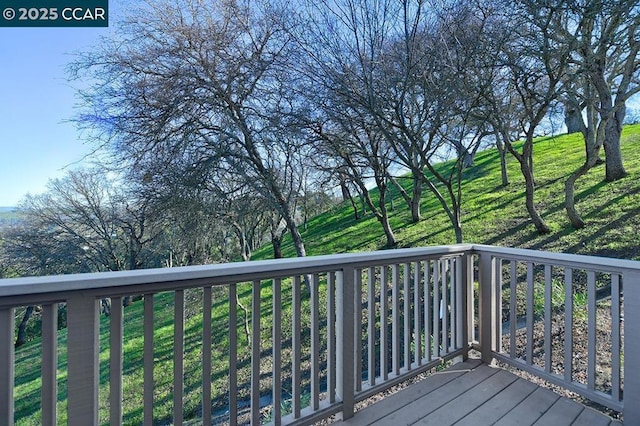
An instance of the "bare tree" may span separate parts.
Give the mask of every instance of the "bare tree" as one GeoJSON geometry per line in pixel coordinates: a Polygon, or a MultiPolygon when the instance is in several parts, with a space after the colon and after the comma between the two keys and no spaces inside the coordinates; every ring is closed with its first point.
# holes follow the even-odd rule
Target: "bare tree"
{"type": "MultiPolygon", "coordinates": [[[[158,229],[151,221],[152,213],[146,201],[127,197],[121,184],[117,184],[99,169],[70,171],[64,178],[51,180],[48,185],[48,192],[34,196],[27,196],[20,206],[21,221],[5,231],[2,255],[7,263],[11,265],[18,275],[45,275],[132,269],[143,267],[159,266],[159,259],[153,256],[149,246],[157,235],[158,229]]],[[[19,326],[16,347],[25,342],[27,324],[36,307],[30,306],[25,311],[19,326]]],[[[110,315],[110,299],[102,299],[101,304],[105,314],[110,315]]],[[[128,305],[128,296],[123,302],[128,305]]]]}
{"type": "MultiPolygon", "coordinates": [[[[501,91],[507,90],[516,94],[514,101],[517,105],[518,130],[514,134],[511,120],[498,117],[503,113],[504,108],[498,108],[492,124],[501,136],[506,148],[520,164],[520,169],[525,181],[525,204],[530,217],[539,234],[547,234],[550,230],[535,206],[535,193],[536,183],[534,177],[533,151],[534,141],[540,126],[552,106],[557,100],[568,65],[572,47],[555,41],[552,37],[555,25],[553,21],[559,19],[554,5],[523,1],[500,3],[496,10],[500,13],[504,32],[511,36],[505,38],[500,48],[501,62],[499,71],[504,77],[499,81],[506,82],[506,86],[493,86],[501,91]],[[524,142],[521,149],[517,149],[510,135],[524,135],[524,142]]],[[[499,92],[493,94],[494,98],[500,96],[499,92]]]]}
{"type": "Polygon", "coordinates": [[[605,173],[607,181],[618,180],[626,175],[620,149],[620,138],[626,110],[626,100],[640,90],[638,78],[638,54],[640,43],[637,39],[640,20],[638,1],[616,1],[604,3],[595,1],[567,2],[566,7],[556,12],[563,19],[555,21],[557,27],[551,35],[557,40],[573,47],[571,72],[567,74],[564,93],[566,110],[575,112],[574,127],[584,135],[586,157],[584,163],[572,173],[565,183],[565,206],[569,220],[575,228],[582,228],[585,224],[575,207],[574,190],[575,182],[600,162],[600,149],[605,146],[605,173]],[[583,110],[586,122],[582,115],[583,110]]]}
{"type": "Polygon", "coordinates": [[[292,157],[304,152],[286,118],[296,106],[295,92],[290,89],[286,61],[295,61],[289,30],[286,26],[286,14],[276,6],[228,1],[210,3],[186,1],[162,2],[150,5],[129,19],[114,39],[104,41],[101,48],[78,58],[71,67],[72,76],[82,75],[93,79],[97,84],[82,93],[85,113],[78,119],[81,126],[86,126],[128,167],[151,180],[160,179],[166,169],[182,169],[185,175],[195,168],[207,170],[221,169],[250,185],[282,216],[290,232],[298,255],[305,256],[305,249],[295,217],[295,190],[299,183],[290,166],[292,157]]]}
{"type": "Polygon", "coordinates": [[[337,115],[332,111],[326,111],[334,118],[324,123],[319,124],[313,129],[319,141],[316,146],[318,157],[323,159],[324,163],[317,166],[324,168],[328,167],[332,170],[338,170],[339,174],[348,176],[349,180],[356,184],[367,205],[383,228],[386,240],[385,247],[396,247],[397,241],[389,220],[389,212],[387,206],[389,169],[392,162],[391,149],[383,135],[376,131],[376,127],[367,122],[366,118],[354,111],[350,118],[348,112],[343,110],[337,115]],[[376,205],[367,185],[369,180],[373,180],[378,191],[377,195],[378,201],[376,205]],[[330,163],[327,159],[334,159],[335,163],[330,163]]]}
{"type": "Polygon", "coordinates": [[[608,2],[588,1],[584,4],[574,4],[574,14],[577,9],[584,15],[581,30],[578,34],[580,38],[579,51],[583,67],[598,96],[591,100],[598,102],[597,107],[600,119],[604,124],[604,141],[606,172],[606,181],[614,181],[627,175],[624,168],[620,148],[620,138],[626,110],[626,101],[634,94],[640,91],[638,54],[640,50],[640,43],[638,31],[640,24],[640,3],[636,1],[619,1],[608,2]]]}
{"type": "MultiPolygon", "coordinates": [[[[327,2],[309,2],[308,8],[311,12],[306,17],[305,31],[298,35],[298,39],[307,54],[307,66],[303,71],[314,86],[323,88],[322,95],[330,100],[322,108],[330,107],[338,113],[344,110],[346,119],[355,114],[368,119],[367,126],[377,126],[377,133],[384,135],[385,130],[372,112],[372,108],[380,93],[378,89],[389,88],[382,79],[384,72],[382,58],[391,38],[399,35],[399,28],[403,3],[388,0],[374,3],[359,0],[355,1],[327,2]]],[[[412,178],[413,184],[411,196],[405,198],[411,211],[412,219],[415,223],[420,220],[420,204],[423,186],[422,179],[418,174],[412,178]]],[[[415,169],[420,169],[420,159],[418,153],[413,152],[407,157],[412,161],[415,169]]],[[[380,105],[375,105],[376,108],[387,108],[380,105]]]]}

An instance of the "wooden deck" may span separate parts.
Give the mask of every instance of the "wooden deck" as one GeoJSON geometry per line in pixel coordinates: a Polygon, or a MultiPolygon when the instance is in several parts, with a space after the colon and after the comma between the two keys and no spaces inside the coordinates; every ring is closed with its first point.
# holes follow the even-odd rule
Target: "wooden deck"
{"type": "Polygon", "coordinates": [[[622,425],[622,424],[599,412],[558,395],[550,390],[542,388],[507,371],[489,366],[476,359],[457,364],[448,370],[436,374],[357,412],[352,419],[336,423],[346,425],[428,425],[443,426],[447,425],[468,426],[500,425],[505,426],[547,425],[552,426],[574,425],[595,426],[622,425]]]}

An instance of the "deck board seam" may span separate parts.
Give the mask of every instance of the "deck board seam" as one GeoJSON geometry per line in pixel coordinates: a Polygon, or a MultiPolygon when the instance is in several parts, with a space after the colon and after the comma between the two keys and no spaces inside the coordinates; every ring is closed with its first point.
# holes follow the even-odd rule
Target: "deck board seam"
{"type": "MultiPolygon", "coordinates": [[[[422,420],[452,401],[467,392],[474,387],[497,374],[502,370],[488,366],[485,364],[480,364],[478,367],[466,372],[463,374],[435,389],[437,391],[441,389],[442,387],[453,384],[456,380],[460,380],[464,379],[466,375],[479,369],[483,367],[492,370],[490,374],[486,377],[476,384],[471,386],[470,388],[466,388],[461,392],[454,395],[447,393],[449,398],[447,401],[443,401],[441,404],[414,421],[408,424],[419,424],[422,420]]],[[[389,416],[383,416],[380,420],[381,420],[389,416]]],[[[394,413],[398,411],[396,410],[394,413]]]]}
{"type": "MultiPolygon", "coordinates": [[[[527,381],[523,379],[516,376],[511,373],[508,373],[516,377],[516,379],[503,389],[499,392],[495,394],[466,415],[460,419],[456,421],[453,425],[459,424],[465,419],[472,415],[478,410],[495,399],[501,393],[518,382],[521,381],[527,381]]],[[[498,422],[504,417],[509,414],[509,412],[528,398],[539,388],[535,386],[521,398],[516,405],[499,417],[494,420],[494,424],[498,422]]]]}
{"type": "MultiPolygon", "coordinates": [[[[452,386],[456,381],[463,380],[469,374],[481,369],[483,367],[488,367],[484,364],[480,364],[477,368],[474,368],[439,386],[429,393],[440,392],[443,387],[448,386],[452,386]]],[[[429,394],[426,394],[406,405],[405,406],[387,413],[370,424],[376,424],[379,422],[384,422],[378,424],[389,424],[387,418],[397,413],[407,406],[415,403],[429,394]]],[[[448,392],[444,394],[447,395],[448,399],[426,413],[425,416],[415,420],[415,422],[407,423],[408,425],[416,422],[432,413],[444,405],[445,405],[460,395],[464,393],[464,391],[451,396],[448,392]]],[[[491,368],[492,372],[488,377],[495,375],[500,370],[498,369],[491,368]]]]}
{"type": "MultiPolygon", "coordinates": [[[[437,411],[443,408],[443,407],[466,394],[477,391],[476,388],[484,384],[490,380],[495,380],[498,375],[505,373],[509,379],[513,378],[514,379],[501,389],[498,393],[505,389],[515,382],[518,378],[506,371],[488,366],[487,367],[495,371],[490,375],[483,379],[479,382],[466,389],[461,393],[457,395],[442,405],[424,416],[418,420],[412,423],[412,425],[416,425],[422,423],[424,419],[432,415],[437,411]]],[[[463,418],[472,413],[481,406],[489,400],[493,398],[491,397],[476,407],[466,415],[463,418]]],[[[456,423],[461,420],[460,418],[456,423]]]]}
{"type": "MultiPolygon", "coordinates": [[[[555,398],[554,402],[547,407],[546,410],[541,413],[532,423],[532,425],[534,424],[550,411],[553,406],[560,400],[562,399],[562,397],[556,393],[552,392],[555,396],[555,398]]],[[[543,389],[548,390],[545,388],[537,388],[539,389],[543,389]]]]}
{"type": "MultiPolygon", "coordinates": [[[[440,376],[449,375],[453,376],[438,386],[433,388],[416,398],[407,400],[401,405],[396,405],[392,410],[387,412],[381,417],[376,417],[375,419],[371,419],[364,423],[364,419],[356,419],[355,417],[346,421],[341,422],[338,424],[351,424],[354,420],[358,426],[366,426],[374,424],[383,418],[393,414],[419,399],[424,397],[437,391],[442,387],[462,377],[468,373],[474,371],[484,365],[482,362],[475,362],[475,360],[469,360],[455,365],[441,372],[437,372],[428,376],[422,380],[427,381],[436,376],[440,376]],[[471,368],[459,368],[464,366],[465,362],[471,364],[471,368]]],[[[357,411],[356,414],[361,413],[371,407],[375,406],[377,403],[374,404],[357,411]]],[[[389,396],[391,398],[407,389],[405,388],[389,396]]],[[[412,386],[420,385],[421,382],[423,386],[426,382],[420,381],[412,386]]]]}

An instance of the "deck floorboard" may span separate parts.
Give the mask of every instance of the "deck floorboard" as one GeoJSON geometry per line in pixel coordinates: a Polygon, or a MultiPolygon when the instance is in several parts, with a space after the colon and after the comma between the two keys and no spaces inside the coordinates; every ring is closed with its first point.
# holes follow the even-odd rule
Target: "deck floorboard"
{"type": "Polygon", "coordinates": [[[483,364],[476,360],[469,360],[421,381],[358,411],[353,418],[335,423],[339,425],[361,426],[370,425],[388,425],[399,426],[403,425],[472,426],[496,425],[505,426],[549,425],[557,426],[582,425],[605,426],[622,425],[601,413],[558,395],[504,370],[483,364]]]}

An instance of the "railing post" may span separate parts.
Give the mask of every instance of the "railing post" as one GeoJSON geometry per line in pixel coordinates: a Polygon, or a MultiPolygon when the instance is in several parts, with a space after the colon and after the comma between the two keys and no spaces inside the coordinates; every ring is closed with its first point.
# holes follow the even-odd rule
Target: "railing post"
{"type": "Polygon", "coordinates": [[[624,358],[627,364],[625,369],[624,380],[623,413],[624,424],[632,425],[636,425],[640,424],[640,392],[640,375],[636,374],[634,369],[627,367],[634,364],[636,360],[640,360],[640,330],[637,326],[640,322],[640,271],[624,272],[623,279],[623,289],[624,299],[623,303],[624,311],[624,322],[626,326],[624,330],[624,358]]]}
{"type": "Polygon", "coordinates": [[[479,277],[479,322],[481,357],[482,361],[490,364],[493,360],[492,351],[495,350],[495,337],[498,331],[496,328],[496,307],[494,304],[496,297],[496,288],[495,265],[496,261],[490,253],[486,253],[480,252],[479,277]]]}
{"type": "Polygon", "coordinates": [[[1,308],[0,311],[0,425],[5,426],[10,426],[14,424],[14,396],[13,392],[14,386],[14,344],[13,340],[15,327],[15,317],[14,308],[1,308]]]}
{"type": "Polygon", "coordinates": [[[336,364],[337,375],[336,382],[336,394],[343,404],[342,415],[342,420],[354,417],[354,323],[355,319],[354,304],[355,291],[354,290],[354,269],[351,267],[346,267],[341,271],[337,271],[336,276],[337,280],[336,305],[336,347],[337,351],[336,364]]]}
{"type": "Polygon", "coordinates": [[[468,358],[469,343],[473,338],[474,331],[473,326],[473,254],[465,254],[459,260],[456,265],[460,265],[459,282],[457,285],[457,291],[460,302],[459,311],[460,316],[458,320],[460,331],[458,338],[457,347],[464,347],[463,360],[468,358]]]}
{"type": "Polygon", "coordinates": [[[99,319],[98,300],[89,296],[79,295],[71,296],[67,302],[68,357],[68,424],[83,425],[98,425],[98,390],[99,368],[99,319]]]}

